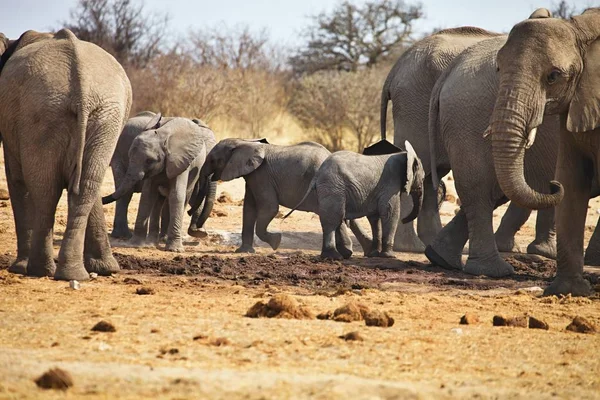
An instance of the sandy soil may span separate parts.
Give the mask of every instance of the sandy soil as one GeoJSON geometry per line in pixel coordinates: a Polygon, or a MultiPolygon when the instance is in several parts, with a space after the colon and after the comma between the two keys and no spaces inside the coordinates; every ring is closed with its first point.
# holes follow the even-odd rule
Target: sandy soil
{"type": "MultiPolygon", "coordinates": [[[[114,252],[124,271],[118,275],[81,283],[81,290],[70,290],[68,283],[14,276],[5,271],[15,253],[16,245],[10,202],[0,202],[0,398],[245,398],[249,399],[276,398],[600,398],[600,335],[576,333],[565,330],[575,316],[582,316],[600,328],[600,298],[540,298],[540,289],[549,283],[555,269],[554,261],[523,255],[505,254],[517,271],[510,279],[486,279],[432,267],[422,254],[398,254],[398,260],[365,259],[358,248],[353,259],[342,262],[322,262],[316,256],[321,243],[318,217],[300,211],[287,220],[276,219],[270,229],[284,233],[281,249],[275,253],[258,240],[256,256],[232,254],[240,239],[243,180],[222,184],[218,190],[230,193],[233,202],[216,204],[217,214],[206,223],[211,235],[206,241],[186,240],[186,253],[178,255],[153,248],[129,248],[124,241],[113,241],[114,252]],[[375,310],[386,311],[396,322],[388,328],[366,326],[364,320],[349,323],[315,319],[257,319],[245,317],[246,311],[258,301],[267,302],[275,294],[288,294],[315,316],[355,301],[375,310]],[[66,392],[37,389],[33,380],[52,367],[59,367],[71,373],[75,385],[66,392]],[[549,330],[491,326],[494,315],[536,317],[549,323],[549,330]],[[114,324],[116,332],[95,332],[90,329],[102,319],[114,324]],[[459,325],[460,317],[468,312],[480,317],[475,325],[459,325]],[[338,337],[356,330],[364,341],[346,341],[338,337]],[[150,295],[136,294],[143,287],[150,295]]],[[[66,221],[66,199],[62,198],[57,215],[55,242],[57,252],[66,221]]],[[[533,239],[534,214],[517,238],[523,249],[533,239]]],[[[590,237],[598,217],[599,201],[591,201],[586,238],[590,237]]],[[[456,204],[446,202],[441,213],[445,223],[453,217],[456,204]]],[[[600,270],[587,267],[587,276],[600,291],[600,270]]],[[[111,193],[112,181],[109,173],[102,194],[111,193]]],[[[113,207],[105,208],[112,228],[113,207]]],[[[137,210],[133,207],[130,216],[131,224],[137,210]]],[[[495,215],[503,215],[504,206],[495,215]]]]}

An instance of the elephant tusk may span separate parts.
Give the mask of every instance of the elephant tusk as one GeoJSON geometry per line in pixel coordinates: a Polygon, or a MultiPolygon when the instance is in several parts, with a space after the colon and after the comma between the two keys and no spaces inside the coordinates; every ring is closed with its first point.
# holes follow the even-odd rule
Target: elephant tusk
{"type": "Polygon", "coordinates": [[[537,131],[537,127],[534,128],[530,130],[525,147],[527,149],[529,149],[534,143],[536,136],[537,131]]]}
{"type": "Polygon", "coordinates": [[[488,126],[486,130],[484,131],[483,136],[485,138],[489,136],[492,133],[491,126],[492,125],[488,126]]]}

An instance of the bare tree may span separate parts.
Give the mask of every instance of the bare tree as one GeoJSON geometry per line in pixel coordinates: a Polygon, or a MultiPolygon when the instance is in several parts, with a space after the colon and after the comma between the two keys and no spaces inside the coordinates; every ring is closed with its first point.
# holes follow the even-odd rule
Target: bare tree
{"type": "Polygon", "coordinates": [[[362,65],[372,66],[390,53],[394,47],[409,43],[413,32],[412,27],[413,22],[422,17],[422,5],[408,5],[402,0],[371,0],[360,6],[344,0],[331,14],[322,13],[312,18],[312,25],[305,31],[304,35],[308,40],[307,45],[290,58],[289,62],[296,73],[312,73],[322,70],[334,70],[355,71],[362,65]]]}
{"type": "Polygon", "coordinates": [[[385,72],[377,69],[363,69],[356,72],[334,71],[324,71],[303,77],[299,80],[289,104],[289,112],[297,118],[303,128],[308,130],[311,134],[313,139],[320,142],[333,152],[352,146],[360,152],[374,140],[379,135],[379,108],[372,105],[378,104],[380,96],[380,88],[385,78],[385,72]]]}
{"type": "Polygon", "coordinates": [[[155,57],[160,54],[161,47],[164,43],[169,19],[168,15],[161,15],[146,12],[142,1],[138,3],[131,0],[78,0],[77,5],[70,11],[70,20],[62,23],[63,26],[73,31],[78,38],[97,44],[113,55],[123,66],[144,67],[155,57]]]}

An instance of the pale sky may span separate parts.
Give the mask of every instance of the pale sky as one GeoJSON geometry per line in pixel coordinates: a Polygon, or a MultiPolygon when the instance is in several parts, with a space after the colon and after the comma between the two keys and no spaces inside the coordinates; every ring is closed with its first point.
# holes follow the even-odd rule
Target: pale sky
{"type": "MultiPolygon", "coordinates": [[[[299,44],[299,34],[309,21],[306,17],[330,9],[341,0],[145,0],[146,8],[158,12],[167,12],[171,17],[171,30],[174,35],[185,35],[190,28],[195,29],[205,26],[232,26],[239,23],[247,24],[254,29],[267,28],[273,41],[282,45],[299,44]]],[[[426,17],[416,25],[417,32],[422,33],[428,32],[435,28],[447,28],[464,25],[472,25],[499,32],[508,32],[514,24],[528,17],[533,10],[540,7],[551,8],[558,0],[422,0],[426,17]]],[[[30,29],[46,31],[59,26],[58,22],[68,18],[70,9],[76,4],[76,0],[0,0],[0,31],[10,38],[17,38],[24,31],[30,29]]],[[[581,9],[600,2],[596,0],[569,0],[570,3],[581,9]]],[[[354,0],[360,4],[366,0],[354,0]]]]}

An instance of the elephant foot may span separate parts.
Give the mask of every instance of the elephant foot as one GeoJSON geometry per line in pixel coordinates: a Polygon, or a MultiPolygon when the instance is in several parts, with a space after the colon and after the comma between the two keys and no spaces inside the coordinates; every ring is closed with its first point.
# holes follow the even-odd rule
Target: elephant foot
{"type": "Polygon", "coordinates": [[[84,281],[90,279],[89,275],[84,266],[82,262],[81,264],[63,265],[59,265],[54,275],[54,280],[61,280],[68,281],[73,280],[84,281]]]}
{"type": "Polygon", "coordinates": [[[379,257],[382,258],[395,259],[396,257],[396,256],[393,251],[382,251],[381,253],[380,251],[379,257]]]}
{"type": "Polygon", "coordinates": [[[112,237],[116,239],[125,239],[127,240],[133,237],[133,233],[131,231],[128,227],[124,228],[120,227],[114,227],[110,235],[112,237]]]}
{"type": "Polygon", "coordinates": [[[380,252],[377,250],[371,250],[366,256],[366,257],[371,258],[379,257],[380,256],[380,252]]]}
{"type": "Polygon", "coordinates": [[[564,277],[557,276],[551,284],[544,290],[544,296],[557,295],[565,295],[570,294],[573,296],[591,296],[592,291],[590,283],[580,275],[564,277]]]}
{"type": "Polygon", "coordinates": [[[343,257],[337,250],[333,249],[331,250],[323,250],[321,253],[320,257],[323,259],[341,260],[344,258],[343,257]]]}
{"type": "Polygon", "coordinates": [[[282,233],[275,233],[273,234],[269,234],[269,236],[267,242],[272,248],[273,250],[277,250],[279,248],[281,241],[282,237],[282,233]]]}
{"type": "Polygon", "coordinates": [[[514,242],[514,236],[504,237],[496,235],[495,238],[496,244],[499,252],[512,253],[522,253],[522,250],[519,245],[514,242]]]}
{"type": "Polygon", "coordinates": [[[177,240],[179,241],[168,242],[165,247],[165,250],[171,252],[175,252],[180,253],[185,251],[185,249],[181,240],[177,240]]]}
{"type": "Polygon", "coordinates": [[[36,277],[41,277],[54,276],[57,269],[53,258],[37,260],[34,258],[30,257],[27,264],[26,269],[26,275],[36,277]]]}
{"type": "Polygon", "coordinates": [[[529,244],[527,248],[527,254],[533,254],[543,256],[552,259],[556,259],[557,254],[556,243],[556,239],[544,241],[538,241],[536,240],[529,244]]]}
{"type": "Polygon", "coordinates": [[[413,229],[413,233],[408,235],[397,235],[395,239],[393,249],[398,252],[420,253],[424,252],[426,247],[419,237],[415,234],[413,229]]]}
{"type": "Polygon", "coordinates": [[[514,268],[506,262],[498,255],[491,256],[493,257],[482,259],[480,258],[474,259],[470,256],[464,268],[464,272],[473,275],[482,275],[496,278],[508,276],[514,274],[514,268]]]}
{"type": "Polygon", "coordinates": [[[341,248],[337,248],[338,252],[341,254],[344,259],[348,259],[352,257],[353,252],[352,250],[344,247],[339,247],[341,248]]]}
{"type": "Polygon", "coordinates": [[[250,245],[243,245],[234,251],[236,252],[234,253],[250,253],[254,254],[256,252],[254,248],[250,245]]]}
{"type": "Polygon", "coordinates": [[[462,270],[462,263],[460,253],[457,257],[450,254],[441,250],[441,248],[434,249],[434,245],[429,245],[425,250],[425,254],[431,263],[445,269],[452,270],[462,270]]]}
{"type": "MultiPolygon", "coordinates": [[[[23,275],[27,275],[27,271],[28,259],[26,258],[22,258],[14,261],[11,265],[8,270],[11,273],[23,275]]],[[[47,276],[51,276],[53,275],[49,275],[47,276]]]]}
{"type": "Polygon", "coordinates": [[[189,235],[196,238],[204,238],[208,237],[208,235],[207,231],[203,228],[195,228],[189,227],[187,232],[188,234],[189,235]]]}
{"type": "Polygon", "coordinates": [[[164,235],[160,235],[157,241],[158,244],[166,244],[167,242],[168,237],[167,234],[162,234],[164,235]]]}
{"type": "Polygon", "coordinates": [[[101,276],[109,276],[120,271],[120,268],[115,258],[111,254],[107,257],[98,259],[100,258],[85,257],[85,267],[88,273],[94,272],[101,276]]]}

